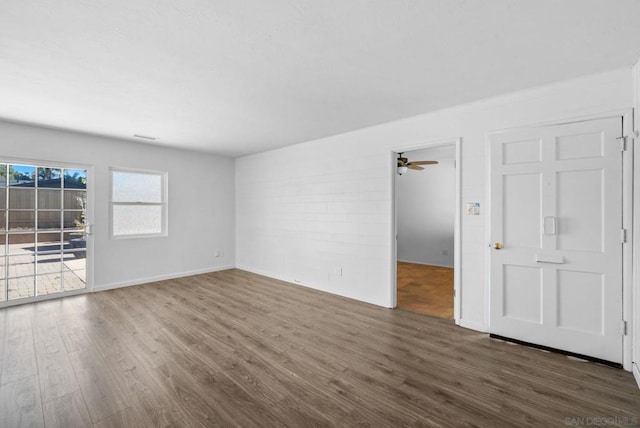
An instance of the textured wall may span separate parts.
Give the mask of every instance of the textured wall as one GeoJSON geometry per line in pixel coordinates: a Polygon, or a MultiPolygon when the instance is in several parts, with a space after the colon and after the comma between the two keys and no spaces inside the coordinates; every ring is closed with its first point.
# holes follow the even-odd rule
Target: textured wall
{"type": "Polygon", "coordinates": [[[392,214],[393,150],[417,147],[429,142],[461,137],[462,202],[480,202],[481,212],[478,216],[462,216],[461,278],[462,282],[461,325],[486,330],[488,280],[487,275],[487,243],[489,239],[487,227],[486,136],[490,131],[632,108],[632,74],[630,68],[609,72],[507,95],[340,135],[241,158],[236,160],[236,225],[237,265],[242,268],[383,306],[391,306],[393,301],[394,228],[392,214]]]}

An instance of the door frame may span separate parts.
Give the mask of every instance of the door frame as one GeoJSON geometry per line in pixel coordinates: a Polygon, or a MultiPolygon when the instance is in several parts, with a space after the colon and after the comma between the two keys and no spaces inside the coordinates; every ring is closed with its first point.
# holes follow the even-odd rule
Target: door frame
{"type": "Polygon", "coordinates": [[[485,221],[486,239],[487,245],[485,249],[486,270],[485,287],[485,324],[489,332],[491,331],[490,319],[491,311],[491,246],[492,242],[491,219],[491,177],[492,173],[491,156],[491,135],[522,129],[560,125],[601,119],[616,118],[622,118],[621,133],[627,137],[627,146],[622,158],[623,175],[622,186],[622,228],[626,229],[627,239],[622,251],[622,321],[626,321],[626,334],[622,336],[622,366],[627,371],[632,371],[633,331],[633,282],[634,278],[633,269],[633,247],[636,239],[633,232],[633,183],[635,174],[633,161],[634,153],[634,136],[633,109],[626,109],[555,120],[506,128],[487,132],[485,141],[486,167],[485,179],[486,183],[487,215],[485,221]]]}
{"type": "Polygon", "coordinates": [[[59,167],[71,169],[76,168],[86,169],[87,173],[87,204],[86,217],[87,227],[90,232],[86,236],[86,287],[82,289],[41,296],[36,296],[8,301],[0,302],[0,309],[6,307],[15,306],[23,304],[55,299],[65,297],[93,292],[94,290],[94,238],[94,202],[95,176],[93,166],[88,164],[69,162],[45,160],[39,160],[26,158],[6,157],[1,156],[0,159],[3,163],[12,163],[26,165],[31,165],[54,168],[59,167]]]}
{"type": "Polygon", "coordinates": [[[462,294],[461,273],[461,154],[461,137],[456,137],[411,145],[394,147],[390,152],[391,206],[392,227],[391,234],[391,262],[390,298],[391,308],[397,308],[397,194],[396,190],[397,170],[397,156],[399,152],[404,152],[448,146],[453,146],[455,150],[455,207],[454,232],[454,322],[460,326],[461,312],[461,298],[462,294]]]}

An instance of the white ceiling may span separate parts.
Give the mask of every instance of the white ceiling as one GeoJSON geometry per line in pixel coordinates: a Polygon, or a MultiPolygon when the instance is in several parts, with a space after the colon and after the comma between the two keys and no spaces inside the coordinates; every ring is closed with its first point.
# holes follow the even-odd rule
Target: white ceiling
{"type": "Polygon", "coordinates": [[[640,0],[480,0],[103,0],[1,0],[0,5],[0,118],[131,139],[134,133],[159,137],[156,143],[237,156],[319,138],[528,87],[632,65],[640,56],[640,0]]]}

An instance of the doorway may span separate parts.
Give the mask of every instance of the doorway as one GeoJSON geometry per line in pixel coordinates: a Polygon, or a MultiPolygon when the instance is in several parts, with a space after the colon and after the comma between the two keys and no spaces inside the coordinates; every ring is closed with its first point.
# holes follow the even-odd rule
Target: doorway
{"type": "Polygon", "coordinates": [[[450,320],[457,319],[457,267],[459,263],[458,245],[456,243],[458,234],[459,208],[458,170],[457,166],[458,142],[454,140],[395,153],[397,167],[397,157],[406,158],[410,168],[395,170],[396,266],[396,306],[402,308],[450,320]],[[421,161],[433,161],[438,162],[419,165],[420,169],[414,167],[421,161]]]}
{"type": "Polygon", "coordinates": [[[52,165],[30,162],[9,162],[0,162],[0,307],[84,292],[87,288],[87,262],[88,258],[87,233],[88,205],[87,188],[88,182],[87,169],[83,167],[52,165]]]}
{"type": "Polygon", "coordinates": [[[627,149],[620,139],[623,134],[623,117],[619,116],[563,124],[517,129],[495,134],[490,137],[491,175],[491,224],[492,248],[490,253],[491,275],[490,330],[492,334],[609,362],[622,363],[624,330],[623,311],[623,266],[626,238],[623,185],[630,172],[623,167],[627,149]]]}

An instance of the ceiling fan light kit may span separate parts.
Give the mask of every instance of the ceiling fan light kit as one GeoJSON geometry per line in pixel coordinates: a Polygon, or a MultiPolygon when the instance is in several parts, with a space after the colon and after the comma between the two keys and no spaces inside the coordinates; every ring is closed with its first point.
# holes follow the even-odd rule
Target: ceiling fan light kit
{"type": "Polygon", "coordinates": [[[415,161],[409,162],[407,158],[402,156],[402,152],[398,153],[397,166],[397,172],[400,176],[404,174],[408,169],[417,170],[425,170],[421,165],[429,165],[438,164],[438,161],[415,161]]]}

